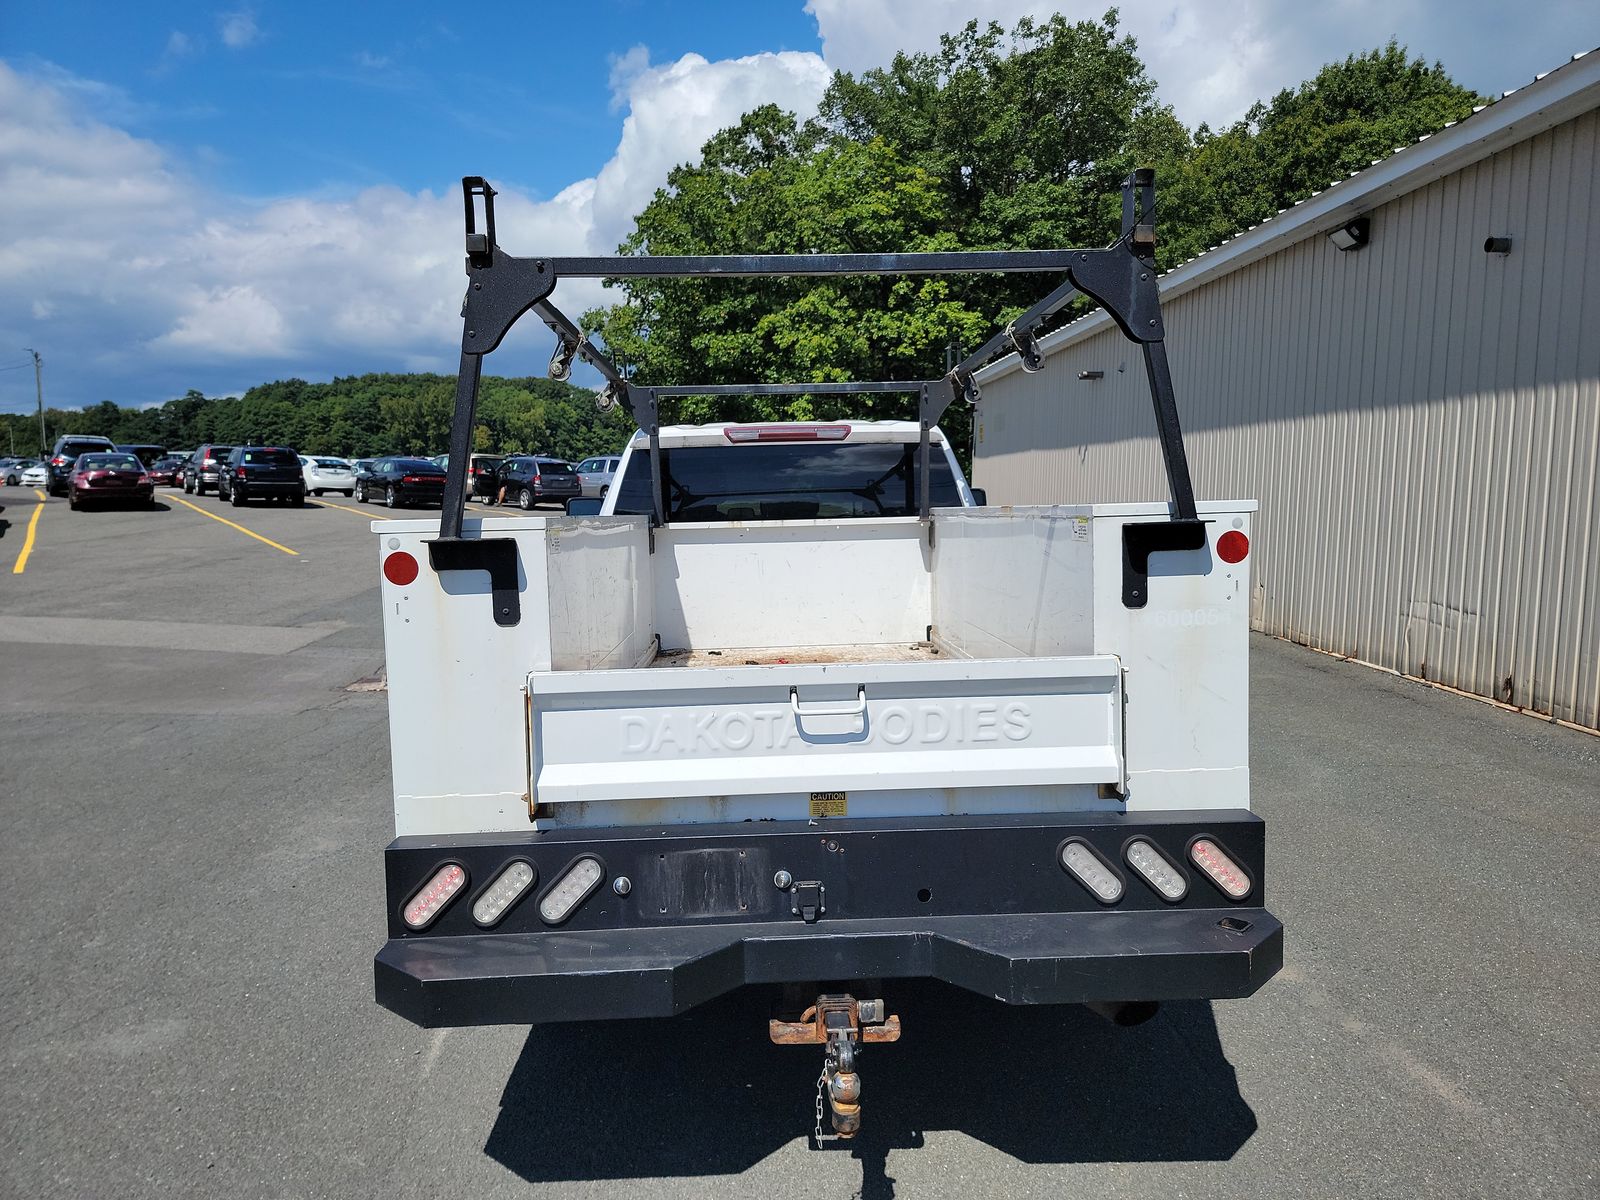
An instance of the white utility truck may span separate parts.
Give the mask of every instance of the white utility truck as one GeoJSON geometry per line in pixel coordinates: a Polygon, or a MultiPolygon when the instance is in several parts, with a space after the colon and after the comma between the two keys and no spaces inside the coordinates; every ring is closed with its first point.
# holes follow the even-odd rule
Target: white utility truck
{"type": "Polygon", "coordinates": [[[815,1000],[768,1029],[774,1041],[819,1045],[835,1135],[860,1128],[859,1047],[901,1036],[885,998],[899,979],[935,977],[1012,1004],[1079,1003],[1131,1023],[1163,999],[1249,996],[1281,967],[1282,925],[1265,909],[1264,826],[1250,811],[1247,738],[1250,502],[1194,503],[1172,400],[1153,272],[1150,177],[1139,172],[1127,183],[1123,238],[1108,250],[798,257],[535,259],[509,257],[494,244],[492,190],[479,178],[465,180],[470,290],[443,519],[379,522],[397,837],[386,852],[389,939],[375,961],[378,1001],[423,1026],[670,1016],[744,984],[812,985],[815,1000]],[[944,380],[862,384],[645,386],[624,378],[547,299],[557,277],[933,272],[1051,270],[1068,280],[944,380]],[[935,421],[948,403],[974,397],[971,369],[1009,347],[1038,369],[1033,329],[1078,291],[1097,299],[1144,350],[1174,498],[1149,504],[989,507],[969,487],[935,421]],[[607,498],[563,513],[469,520],[462,512],[480,361],[530,307],[558,332],[557,376],[579,355],[594,363],[639,423],[607,498]],[[904,392],[916,397],[918,421],[660,426],[656,406],[665,395],[904,392]]]}

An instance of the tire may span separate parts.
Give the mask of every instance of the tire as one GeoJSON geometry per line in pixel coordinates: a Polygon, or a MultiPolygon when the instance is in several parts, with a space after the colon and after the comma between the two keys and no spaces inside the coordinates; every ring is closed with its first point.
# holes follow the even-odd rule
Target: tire
{"type": "Polygon", "coordinates": [[[353,491],[347,490],[342,493],[347,500],[353,496],[353,491]]]}
{"type": "Polygon", "coordinates": [[[19,478],[17,475],[13,474],[6,477],[6,484],[9,486],[17,486],[19,482],[19,478]]]}
{"type": "Polygon", "coordinates": [[[532,510],[535,506],[535,501],[532,492],[526,488],[521,488],[518,494],[518,506],[523,510],[532,510]]]}
{"type": "Polygon", "coordinates": [[[229,491],[228,500],[231,506],[236,507],[242,507],[245,503],[245,498],[242,492],[238,486],[234,485],[229,491]]]}
{"type": "Polygon", "coordinates": [[[393,485],[388,485],[385,490],[384,505],[392,510],[401,506],[399,494],[393,485]]]}
{"type": "Polygon", "coordinates": [[[352,498],[358,503],[364,504],[368,503],[368,496],[365,484],[358,484],[352,494],[352,498]]]}
{"type": "Polygon", "coordinates": [[[68,495],[69,509],[73,511],[81,511],[81,506],[75,491],[68,495]]]}
{"type": "Polygon", "coordinates": [[[306,501],[306,491],[303,489],[290,495],[290,503],[295,506],[303,506],[306,501]]]}
{"type": "Polygon", "coordinates": [[[182,481],[182,489],[185,494],[193,494],[193,481],[185,475],[182,481]]]}

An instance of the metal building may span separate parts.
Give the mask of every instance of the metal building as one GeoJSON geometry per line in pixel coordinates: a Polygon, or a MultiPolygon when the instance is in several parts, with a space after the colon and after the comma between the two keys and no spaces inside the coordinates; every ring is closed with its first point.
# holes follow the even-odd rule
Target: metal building
{"type": "MultiPolygon", "coordinates": [[[[1259,630],[1594,729],[1600,726],[1600,163],[1600,52],[1587,53],[1166,274],[1162,281],[1167,341],[1198,497],[1259,499],[1253,551],[1252,625],[1259,630]]],[[[1153,499],[1167,495],[1139,353],[1099,311],[1040,339],[1044,368],[1029,375],[1012,355],[981,371],[973,477],[992,503],[1030,504],[1153,499]]]]}

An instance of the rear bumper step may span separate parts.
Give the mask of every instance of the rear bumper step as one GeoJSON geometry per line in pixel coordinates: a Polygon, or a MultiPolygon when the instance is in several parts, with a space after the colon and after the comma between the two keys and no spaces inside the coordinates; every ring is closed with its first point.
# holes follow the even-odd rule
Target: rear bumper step
{"type": "Polygon", "coordinates": [[[670,1016],[744,985],[930,977],[1014,1004],[1242,997],[1257,991],[1282,965],[1282,925],[1263,906],[1264,827],[1247,811],[774,822],[700,827],[547,831],[512,840],[500,835],[397,840],[388,851],[391,938],[375,958],[378,1003],[424,1027],[670,1016]],[[1130,870],[1122,857],[1131,838],[1150,840],[1177,866],[1200,835],[1222,843],[1254,881],[1246,903],[1231,904],[1188,864],[1188,892],[1179,904],[1168,906],[1130,870]],[[542,926],[535,901],[579,855],[600,859],[606,880],[562,927],[542,926]],[[442,862],[459,863],[471,879],[461,898],[424,933],[412,933],[398,919],[399,910],[442,862]],[[514,857],[534,865],[539,883],[495,931],[480,930],[470,917],[471,902],[514,857]],[[1106,909],[1059,866],[1059,847],[1069,838],[1086,842],[1126,880],[1124,896],[1106,909]],[[775,870],[824,885],[823,912],[812,924],[796,917],[793,897],[772,882],[775,870]],[[614,895],[609,884],[625,875],[627,896],[614,895]]]}
{"type": "Polygon", "coordinates": [[[670,1016],[685,1011],[742,985],[813,980],[935,978],[1013,1004],[1240,997],[1252,994],[1282,966],[1282,925],[1265,909],[910,918],[803,926],[779,924],[391,940],[375,958],[376,996],[381,1005],[423,1027],[670,1016]],[[1248,928],[1236,933],[1218,924],[1224,917],[1248,928]]]}

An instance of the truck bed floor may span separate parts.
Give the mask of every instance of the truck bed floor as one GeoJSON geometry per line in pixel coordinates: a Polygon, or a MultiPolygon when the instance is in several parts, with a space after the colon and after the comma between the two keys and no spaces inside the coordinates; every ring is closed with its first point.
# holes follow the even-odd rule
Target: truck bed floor
{"type": "Polygon", "coordinates": [[[705,667],[747,665],[822,664],[861,662],[907,662],[937,659],[942,656],[941,650],[929,642],[822,646],[703,649],[665,649],[649,665],[656,667],[705,667]]]}

